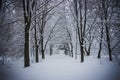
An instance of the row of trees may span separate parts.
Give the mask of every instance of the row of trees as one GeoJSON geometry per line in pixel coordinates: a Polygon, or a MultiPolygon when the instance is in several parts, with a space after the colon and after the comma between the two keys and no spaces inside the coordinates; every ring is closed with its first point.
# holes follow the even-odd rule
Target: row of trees
{"type": "Polygon", "coordinates": [[[45,53],[44,53],[49,42],[52,38],[52,34],[54,29],[59,21],[59,19],[58,18],[55,22],[55,24],[50,24],[51,26],[46,27],[46,24],[49,20],[54,14],[54,12],[50,12],[56,7],[58,6],[63,2],[58,0],[56,5],[55,1],[49,0],[19,0],[21,1],[15,0],[2,0],[0,4],[0,24],[1,36],[1,40],[0,38],[1,43],[0,45],[4,45],[0,47],[1,51],[0,53],[2,54],[6,53],[5,56],[6,56],[10,55],[11,57],[15,56],[20,57],[20,55],[19,54],[24,55],[24,66],[26,67],[30,66],[30,53],[32,53],[31,48],[32,45],[35,49],[35,62],[39,62],[39,53],[41,53],[43,60],[45,57],[45,53]],[[46,36],[46,32],[45,32],[48,27],[48,33],[46,36]],[[11,44],[15,46],[16,47],[10,47],[11,44]],[[19,38],[17,37],[18,35],[19,37],[19,38]],[[9,18],[7,17],[10,16],[9,18]],[[46,38],[47,35],[47,40],[46,38]],[[10,42],[7,41],[9,40],[10,42]],[[8,46],[7,44],[8,42],[8,46]],[[21,15],[23,16],[20,16],[21,15]],[[10,27],[7,27],[8,26],[10,27]],[[15,52],[16,51],[18,52],[15,52]],[[21,53],[22,51],[22,54],[21,53]]]}
{"type": "Polygon", "coordinates": [[[119,62],[119,54],[120,48],[119,50],[120,44],[120,39],[119,41],[120,34],[119,36],[120,31],[119,24],[120,19],[119,16],[120,10],[119,12],[120,7],[119,5],[120,1],[116,0],[115,1],[109,0],[65,0],[64,3],[65,8],[64,11],[64,22],[62,23],[66,23],[66,29],[65,27],[68,37],[69,35],[69,41],[66,42],[69,44],[70,44],[71,53],[70,54],[72,53],[72,50],[74,50],[74,52],[72,56],[75,55],[75,58],[77,58],[77,54],[80,54],[81,56],[81,62],[84,62],[84,56],[86,55],[88,56],[93,53],[97,54],[97,57],[100,58],[101,58],[101,54],[106,53],[104,54],[108,54],[110,62],[111,61],[113,60],[113,55],[119,62]],[[80,51],[77,52],[78,48],[80,51]],[[75,35],[76,37],[76,42],[75,39],[75,35]],[[75,43],[76,45],[76,46],[74,45],[75,43]],[[72,47],[71,45],[72,43],[72,47]]]}
{"type": "Polygon", "coordinates": [[[53,14],[49,15],[48,13],[56,7],[62,3],[62,1],[57,3],[58,4],[55,4],[51,3],[51,0],[37,0],[39,1],[32,0],[34,1],[30,0],[32,1],[28,0],[23,0],[23,6],[24,14],[24,18],[25,24],[24,22],[25,30],[25,40],[24,55],[25,65],[24,63],[25,67],[26,67],[30,65],[29,54],[30,54],[29,51],[29,31],[33,29],[34,29],[34,38],[35,52],[35,56],[36,62],[39,62],[39,53],[38,51],[40,46],[40,52],[42,55],[42,59],[45,59],[45,51],[48,43],[51,39],[52,38],[51,36],[53,32],[54,27],[55,27],[58,21],[58,19],[55,24],[55,25],[52,25],[54,26],[50,29],[48,34],[47,35],[48,36],[46,42],[44,39],[46,35],[45,35],[46,24],[50,18],[51,18],[53,14]],[[32,27],[31,29],[29,28],[32,27]]]}
{"type": "Polygon", "coordinates": [[[31,59],[34,58],[35,62],[39,62],[39,57],[40,57],[45,60],[45,52],[46,54],[49,48],[49,52],[51,56],[52,55],[54,46],[58,48],[56,49],[60,49],[60,47],[64,48],[66,56],[67,55],[71,55],[69,56],[74,57],[77,59],[77,54],[81,54],[81,62],[84,62],[84,56],[86,55],[88,56],[94,53],[98,54],[98,58],[101,58],[101,54],[105,53],[109,55],[109,60],[112,61],[114,55],[117,60],[120,50],[120,39],[119,41],[120,35],[120,27],[119,29],[120,21],[120,7],[119,5],[120,1],[118,0],[64,0],[12,0],[1,0],[0,3],[0,43],[0,50],[2,55],[9,56],[14,56],[19,57],[24,55],[24,67],[26,67],[30,66],[31,59]]]}
{"type": "Polygon", "coordinates": [[[98,50],[98,58],[101,58],[101,53],[105,52],[102,50],[107,50],[106,51],[105,53],[108,53],[109,57],[109,60],[112,61],[112,55],[116,55],[117,53],[119,54],[120,49],[116,50],[115,49],[119,48],[120,44],[119,45],[120,41],[118,37],[119,36],[120,38],[119,32],[120,34],[120,28],[118,28],[120,23],[119,22],[120,18],[117,16],[119,16],[119,12],[118,9],[120,9],[120,6],[117,5],[120,3],[120,1],[116,0],[115,1],[111,0],[72,0],[74,1],[70,3],[73,3],[74,14],[73,14],[75,22],[76,22],[77,33],[80,46],[81,60],[82,63],[84,60],[84,55],[90,55],[91,51],[91,49],[95,49],[92,46],[96,40],[98,45],[99,45],[98,50]],[[104,52],[100,52],[102,51],[103,51],[104,52]]]}

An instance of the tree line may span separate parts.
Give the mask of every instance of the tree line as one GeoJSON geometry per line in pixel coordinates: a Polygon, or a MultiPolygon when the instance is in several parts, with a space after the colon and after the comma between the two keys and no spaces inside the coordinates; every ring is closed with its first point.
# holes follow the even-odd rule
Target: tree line
{"type": "Polygon", "coordinates": [[[32,54],[35,59],[36,64],[40,59],[40,54],[42,59],[45,59],[45,55],[49,45],[50,55],[54,54],[53,53],[53,47],[58,46],[58,49],[62,49],[65,50],[65,54],[76,58],[77,60],[77,55],[80,54],[81,63],[82,62],[84,62],[84,58],[86,55],[89,56],[95,52],[95,53],[99,59],[103,54],[104,53],[108,55],[109,56],[109,60],[112,61],[115,57],[119,62],[119,58],[118,58],[120,50],[120,39],[119,41],[120,35],[120,26],[119,28],[120,22],[120,5],[119,7],[120,1],[118,0],[18,0],[1,0],[0,3],[0,43],[0,56],[3,56],[4,59],[6,55],[9,56],[24,56],[24,67],[26,67],[30,66],[30,58],[32,54]]]}

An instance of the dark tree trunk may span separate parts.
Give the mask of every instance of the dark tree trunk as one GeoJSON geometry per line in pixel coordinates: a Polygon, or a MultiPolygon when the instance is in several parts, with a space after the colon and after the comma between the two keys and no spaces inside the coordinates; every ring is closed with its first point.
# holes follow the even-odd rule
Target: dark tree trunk
{"type": "Polygon", "coordinates": [[[29,53],[29,29],[25,28],[25,41],[24,46],[25,44],[24,49],[24,67],[26,67],[30,66],[29,53]]]}
{"type": "Polygon", "coordinates": [[[52,45],[50,45],[50,57],[52,54],[52,45]]]}
{"type": "Polygon", "coordinates": [[[45,59],[44,50],[43,48],[42,51],[42,59],[45,59]]]}
{"type": "Polygon", "coordinates": [[[43,34],[41,37],[41,47],[42,59],[45,59],[44,51],[43,44],[43,34]]]}
{"type": "Polygon", "coordinates": [[[79,1],[79,8],[80,10],[79,10],[78,9],[77,5],[78,7],[77,3],[78,5],[77,0],[74,0],[75,13],[76,17],[77,29],[78,36],[80,47],[81,58],[81,62],[85,61],[84,60],[84,56],[83,43],[83,39],[82,34],[83,36],[82,31],[82,12],[81,11],[82,11],[81,8],[81,1],[79,1]],[[80,28],[79,25],[79,20],[78,15],[80,16],[80,28]],[[79,15],[78,12],[79,11],[81,12],[80,13],[79,15]]]}
{"type": "Polygon", "coordinates": [[[42,53],[42,59],[45,59],[44,50],[43,48],[42,53]]]}
{"type": "Polygon", "coordinates": [[[71,47],[71,52],[70,50],[71,53],[72,58],[73,56],[73,46],[71,41],[70,43],[71,47]]]}
{"type": "MultiPolygon", "coordinates": [[[[82,22],[83,22],[82,11],[82,2],[79,0],[79,6],[80,18],[80,35],[79,33],[80,37],[80,46],[81,58],[81,62],[84,62],[84,51],[83,48],[84,50],[83,45],[84,40],[83,36],[84,38],[85,25],[83,25],[82,22]]],[[[84,19],[84,23],[86,24],[86,21],[84,19]]]]}
{"type": "Polygon", "coordinates": [[[36,63],[39,62],[39,58],[38,51],[39,46],[37,44],[36,47],[36,63]]]}
{"type": "Polygon", "coordinates": [[[25,36],[24,34],[25,39],[24,42],[25,40],[24,45],[24,67],[26,67],[30,66],[29,53],[29,30],[31,22],[31,12],[29,8],[30,3],[29,0],[24,0],[23,1],[23,6],[24,18],[25,32],[25,36]],[[25,2],[27,1],[27,3],[25,2]]]}
{"type": "Polygon", "coordinates": [[[110,39],[109,35],[108,26],[106,24],[106,32],[107,40],[107,44],[109,56],[109,60],[112,61],[112,55],[110,43],[110,39]]]}
{"type": "Polygon", "coordinates": [[[101,56],[102,44],[103,32],[103,28],[102,26],[101,35],[99,47],[98,58],[101,58],[101,56]]]}
{"type": "Polygon", "coordinates": [[[45,14],[46,5],[43,7],[42,16],[41,29],[40,34],[41,32],[41,47],[42,59],[45,59],[44,48],[44,40],[43,42],[44,36],[43,38],[44,34],[44,29],[46,21],[45,18],[46,20],[46,12],[45,14]]]}
{"type": "Polygon", "coordinates": [[[84,62],[84,54],[83,45],[83,41],[80,46],[81,52],[81,62],[84,62]]]}
{"type": "Polygon", "coordinates": [[[36,55],[36,63],[39,62],[39,58],[38,51],[39,45],[37,43],[37,28],[36,23],[37,25],[36,20],[36,4],[35,7],[35,28],[34,29],[35,33],[34,37],[35,35],[35,46],[36,50],[35,48],[36,53],[35,51],[36,55]]]}
{"type": "MultiPolygon", "coordinates": [[[[44,44],[43,37],[43,26],[41,26],[42,28],[40,32],[41,33],[41,37],[40,41],[41,45],[41,49],[42,59],[45,59],[44,51],[44,47],[43,42],[44,44]]],[[[42,20],[42,22],[43,22],[43,21],[42,20]]]]}
{"type": "Polygon", "coordinates": [[[43,39],[43,30],[41,30],[41,40],[40,41],[41,45],[41,49],[42,59],[45,59],[44,51],[44,47],[43,42],[44,44],[43,39]]]}
{"type": "Polygon", "coordinates": [[[102,0],[102,5],[104,13],[104,17],[105,23],[104,22],[105,26],[106,34],[107,44],[109,56],[109,60],[112,61],[112,55],[110,41],[109,30],[107,21],[108,17],[108,7],[107,0],[102,0]]]}

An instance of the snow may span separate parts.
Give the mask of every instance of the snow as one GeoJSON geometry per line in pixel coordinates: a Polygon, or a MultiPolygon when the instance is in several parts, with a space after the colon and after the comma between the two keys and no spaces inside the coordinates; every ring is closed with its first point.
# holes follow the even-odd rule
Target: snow
{"type": "Polygon", "coordinates": [[[97,59],[96,56],[86,56],[85,58],[85,62],[81,63],[80,60],[75,60],[75,59],[70,57],[63,54],[63,51],[60,51],[61,54],[53,54],[52,56],[46,55],[46,59],[39,62],[40,63],[35,63],[31,64],[31,66],[27,68],[23,68],[23,65],[12,65],[14,64],[8,65],[1,65],[0,68],[0,80],[120,80],[120,69],[119,65],[113,62],[109,62],[106,58],[101,59],[97,59]]]}

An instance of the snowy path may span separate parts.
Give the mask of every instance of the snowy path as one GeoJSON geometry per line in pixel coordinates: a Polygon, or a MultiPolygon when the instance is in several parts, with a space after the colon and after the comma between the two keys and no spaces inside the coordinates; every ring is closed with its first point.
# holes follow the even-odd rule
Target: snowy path
{"type": "Polygon", "coordinates": [[[15,73],[9,77],[12,77],[7,80],[119,80],[120,80],[120,76],[119,79],[118,78],[120,71],[119,73],[120,68],[116,67],[113,63],[109,63],[111,62],[101,64],[99,60],[97,59],[93,59],[93,57],[90,57],[92,56],[86,58],[84,63],[80,63],[79,61],[72,58],[68,56],[62,55],[54,55],[50,56],[47,56],[46,59],[39,63],[37,63],[31,64],[31,66],[27,68],[15,67],[12,69],[10,68],[6,70],[13,73],[15,73]]]}

